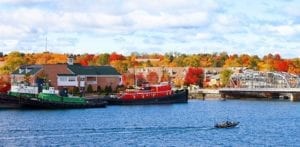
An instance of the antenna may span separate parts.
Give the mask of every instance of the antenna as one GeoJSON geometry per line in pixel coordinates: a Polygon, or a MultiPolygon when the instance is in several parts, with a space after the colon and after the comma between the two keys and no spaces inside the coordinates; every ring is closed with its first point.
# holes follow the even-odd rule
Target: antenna
{"type": "Polygon", "coordinates": [[[45,52],[47,52],[47,35],[46,33],[45,44],[45,52]]]}

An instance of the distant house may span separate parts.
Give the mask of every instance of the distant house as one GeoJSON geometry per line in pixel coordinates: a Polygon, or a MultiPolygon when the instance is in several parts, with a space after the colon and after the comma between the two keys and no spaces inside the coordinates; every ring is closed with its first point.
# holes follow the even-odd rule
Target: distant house
{"type": "Polygon", "coordinates": [[[216,86],[219,87],[221,84],[220,78],[220,74],[223,69],[224,68],[209,67],[211,68],[204,68],[204,86],[207,87],[212,87],[216,86]]]}
{"type": "Polygon", "coordinates": [[[184,80],[185,77],[188,70],[188,67],[143,67],[139,68],[129,68],[128,70],[130,73],[143,74],[144,78],[145,77],[151,72],[156,72],[158,74],[159,80],[160,82],[161,80],[161,76],[162,78],[163,72],[169,73],[168,74],[170,77],[170,82],[174,82],[175,79],[179,79],[184,80]]]}
{"type": "Polygon", "coordinates": [[[3,52],[0,52],[0,58],[3,57],[3,52]]]}
{"type": "Polygon", "coordinates": [[[111,86],[114,90],[119,85],[121,81],[121,77],[120,73],[118,73],[116,69],[110,66],[82,66],[78,64],[74,64],[73,61],[74,61],[73,57],[69,57],[67,64],[57,64],[37,65],[23,66],[18,69],[12,73],[11,78],[12,84],[23,83],[28,79],[29,85],[40,86],[44,83],[50,83],[51,86],[56,88],[56,89],[77,87],[82,88],[87,88],[88,85],[91,85],[94,91],[95,91],[99,85],[102,89],[106,86],[111,86]]]}
{"type": "Polygon", "coordinates": [[[120,73],[118,73],[116,69],[110,66],[83,66],[76,64],[74,65],[68,65],[67,68],[70,72],[69,74],[57,74],[57,86],[63,87],[70,86],[82,87],[86,87],[90,84],[92,86],[95,91],[98,85],[102,88],[106,86],[110,86],[114,89],[119,85],[121,81],[121,77],[120,73]]]}
{"type": "Polygon", "coordinates": [[[152,62],[156,62],[160,61],[160,59],[150,58],[136,58],[138,59],[134,59],[138,62],[148,62],[148,61],[152,62]]]}
{"type": "Polygon", "coordinates": [[[40,65],[25,65],[27,66],[22,66],[11,74],[11,83],[14,84],[18,83],[21,84],[27,82],[32,84],[30,85],[36,86],[37,81],[38,77],[38,72],[39,74],[42,70],[42,66],[40,65]]]}

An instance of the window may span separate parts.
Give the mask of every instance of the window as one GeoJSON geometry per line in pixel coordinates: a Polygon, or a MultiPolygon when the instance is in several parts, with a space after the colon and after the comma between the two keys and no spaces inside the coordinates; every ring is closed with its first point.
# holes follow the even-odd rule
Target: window
{"type": "Polygon", "coordinates": [[[69,80],[67,81],[72,82],[76,81],[76,77],[69,77],[69,80]]]}
{"type": "Polygon", "coordinates": [[[59,77],[60,81],[67,81],[67,77],[60,77],[60,79],[59,77]]]}
{"type": "Polygon", "coordinates": [[[80,77],[80,81],[85,81],[85,78],[84,77],[80,77]]]}

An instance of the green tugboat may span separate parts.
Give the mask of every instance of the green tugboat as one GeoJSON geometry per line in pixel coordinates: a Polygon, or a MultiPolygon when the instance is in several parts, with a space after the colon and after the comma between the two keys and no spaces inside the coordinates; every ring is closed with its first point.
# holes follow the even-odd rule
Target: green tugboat
{"type": "Polygon", "coordinates": [[[78,108],[91,108],[106,107],[107,102],[102,100],[98,98],[89,98],[73,96],[68,96],[67,94],[59,95],[58,91],[51,87],[45,89],[40,93],[38,93],[38,89],[37,87],[27,86],[12,86],[12,88],[8,95],[9,100],[10,98],[10,103],[14,103],[18,105],[20,105],[20,107],[31,108],[52,109],[57,109],[78,108]]]}

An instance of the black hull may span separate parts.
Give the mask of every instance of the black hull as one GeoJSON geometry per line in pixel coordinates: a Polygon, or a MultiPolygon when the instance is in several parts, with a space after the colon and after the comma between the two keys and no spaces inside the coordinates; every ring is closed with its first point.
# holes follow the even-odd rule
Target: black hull
{"type": "Polygon", "coordinates": [[[1,92],[0,97],[0,108],[18,108],[22,107],[20,103],[20,99],[16,97],[9,96],[6,94],[2,94],[1,92]]]}
{"type": "Polygon", "coordinates": [[[0,108],[28,108],[47,109],[66,109],[85,108],[102,108],[106,107],[107,102],[99,99],[91,99],[87,101],[89,102],[85,104],[73,103],[62,103],[46,101],[40,100],[36,98],[31,98],[19,97],[9,96],[5,94],[1,94],[0,97],[0,108]]]}
{"type": "Polygon", "coordinates": [[[30,108],[45,109],[67,109],[84,108],[102,108],[106,107],[107,102],[102,100],[96,101],[97,100],[89,101],[89,102],[85,104],[69,103],[49,102],[51,101],[42,101],[35,98],[30,98],[32,99],[23,99],[22,103],[21,101],[22,107],[30,108]]]}
{"type": "Polygon", "coordinates": [[[178,91],[172,95],[148,99],[123,100],[116,98],[105,98],[109,105],[143,105],[160,104],[168,104],[183,103],[187,103],[188,101],[188,90],[180,90],[182,91],[178,91]]]}

